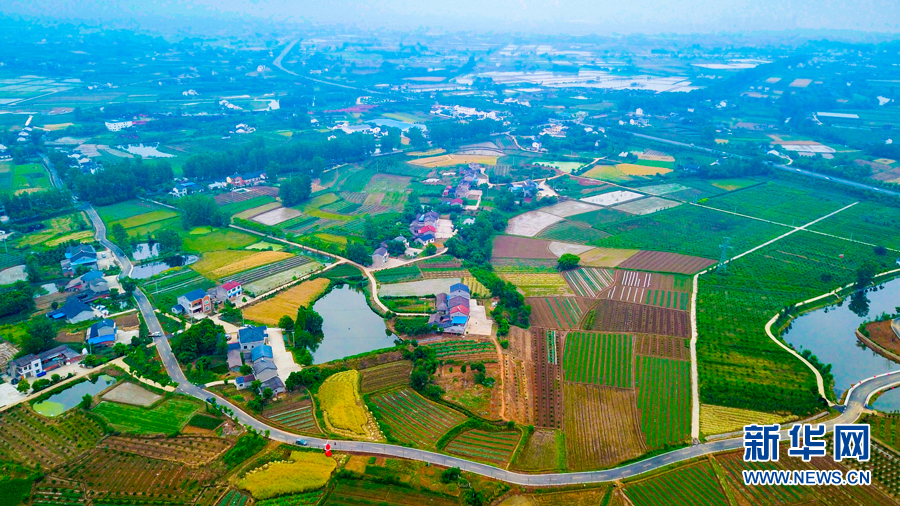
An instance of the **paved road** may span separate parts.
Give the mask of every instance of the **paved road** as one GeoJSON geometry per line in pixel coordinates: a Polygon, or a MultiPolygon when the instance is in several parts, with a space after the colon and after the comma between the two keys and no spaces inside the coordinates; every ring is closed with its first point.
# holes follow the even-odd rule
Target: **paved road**
{"type": "MultiPolygon", "coordinates": [[[[849,186],[863,189],[891,196],[900,197],[900,192],[890,190],[858,182],[831,176],[825,175],[791,166],[780,164],[769,164],[770,167],[783,171],[834,182],[849,186]]],[[[630,133],[634,136],[668,144],[691,148],[695,150],[707,152],[715,155],[720,156],[744,159],[749,159],[749,157],[703,147],[697,146],[690,144],[657,137],[635,133],[630,133]]]]}
{"type": "MultiPolygon", "coordinates": [[[[608,470],[571,473],[539,474],[532,475],[512,472],[504,469],[424,450],[379,443],[352,441],[331,441],[332,448],[337,451],[357,452],[412,459],[446,467],[458,467],[463,470],[515,484],[533,486],[553,486],[613,481],[650,471],[673,463],[708,454],[742,448],[742,438],[734,438],[694,445],[676,450],[624,466],[608,470]]],[[[298,435],[270,426],[246,413],[225,399],[196,385],[188,383],[171,350],[168,339],[158,336],[155,340],[159,354],[169,375],[178,385],[178,391],[202,400],[215,397],[217,404],[229,407],[235,414],[239,422],[261,432],[269,431],[269,437],[275,441],[292,444],[302,437],[312,448],[323,448],[328,440],[298,435]]],[[[867,379],[852,387],[843,405],[835,406],[842,414],[824,423],[830,431],[836,423],[854,423],[866,408],[866,403],[872,394],[889,387],[900,384],[900,370],[888,374],[867,379]]],[[[88,206],[87,211],[95,227],[97,237],[104,246],[108,247],[123,265],[123,275],[131,270],[131,264],[122,250],[107,240],[105,226],[96,211],[88,206]]],[[[139,307],[150,331],[155,332],[162,330],[155,312],[143,292],[138,289],[134,293],[139,307]]],[[[781,432],[781,439],[788,439],[787,429],[781,432]]]]}
{"type": "MultiPolygon", "coordinates": [[[[384,92],[357,87],[314,78],[294,72],[283,67],[282,62],[283,59],[296,44],[300,42],[300,39],[295,39],[289,44],[282,51],[273,61],[273,65],[286,73],[318,83],[364,92],[368,94],[387,95],[384,92]]],[[[393,153],[387,153],[388,155],[393,153]]]]}

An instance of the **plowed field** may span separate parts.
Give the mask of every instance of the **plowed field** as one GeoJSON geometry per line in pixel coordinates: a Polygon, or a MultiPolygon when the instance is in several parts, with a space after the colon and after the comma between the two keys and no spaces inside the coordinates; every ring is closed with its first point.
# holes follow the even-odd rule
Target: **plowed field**
{"type": "Polygon", "coordinates": [[[595,330],[618,332],[658,334],[680,337],[688,337],[690,333],[688,313],[664,308],[607,300],[601,300],[597,306],[597,313],[593,326],[595,330]]]}

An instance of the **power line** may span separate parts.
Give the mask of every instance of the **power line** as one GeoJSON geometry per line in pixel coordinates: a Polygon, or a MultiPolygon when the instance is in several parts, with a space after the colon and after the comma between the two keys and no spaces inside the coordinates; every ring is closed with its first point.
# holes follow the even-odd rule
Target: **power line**
{"type": "Polygon", "coordinates": [[[728,250],[734,248],[729,245],[730,237],[724,237],[724,243],[719,245],[721,252],[719,262],[717,268],[717,273],[722,275],[727,274],[727,270],[728,250]]]}

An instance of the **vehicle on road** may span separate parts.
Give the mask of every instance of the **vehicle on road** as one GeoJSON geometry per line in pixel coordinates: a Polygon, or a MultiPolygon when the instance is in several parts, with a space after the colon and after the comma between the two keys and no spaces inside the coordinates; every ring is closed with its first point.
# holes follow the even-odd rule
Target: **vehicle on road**
{"type": "Polygon", "coordinates": [[[150,337],[160,337],[162,336],[162,332],[158,331],[157,331],[150,334],[150,337]]]}
{"type": "Polygon", "coordinates": [[[304,439],[299,439],[297,440],[296,441],[296,445],[301,446],[308,446],[308,442],[304,439]]]}

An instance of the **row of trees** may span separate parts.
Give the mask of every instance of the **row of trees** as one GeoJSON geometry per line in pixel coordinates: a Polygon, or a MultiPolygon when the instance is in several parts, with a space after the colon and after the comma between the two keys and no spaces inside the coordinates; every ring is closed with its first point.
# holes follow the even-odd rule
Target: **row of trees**
{"type": "Polygon", "coordinates": [[[29,313],[35,309],[34,294],[34,290],[29,283],[22,281],[18,281],[13,284],[4,288],[0,293],[0,318],[15,315],[29,313]]]}
{"type": "Polygon", "coordinates": [[[322,330],[324,320],[321,315],[310,307],[300,306],[297,312],[296,319],[292,319],[289,315],[284,315],[279,319],[278,326],[291,335],[292,339],[292,346],[297,349],[299,354],[298,361],[303,365],[312,365],[312,352],[316,350],[324,337],[322,330]]]}
{"type": "Polygon", "coordinates": [[[167,187],[172,183],[174,175],[172,168],[168,161],[164,160],[152,163],[145,163],[140,159],[131,160],[126,159],[118,163],[106,164],[103,169],[95,174],[83,173],[78,168],[72,169],[69,175],[69,183],[75,192],[81,199],[90,201],[96,205],[107,205],[135,198],[143,192],[167,187]]]}
{"type": "Polygon", "coordinates": [[[213,198],[205,195],[193,195],[184,197],[179,200],[179,207],[181,211],[181,220],[183,228],[187,230],[197,226],[201,226],[222,227],[228,224],[230,216],[225,212],[221,210],[213,198]]]}
{"type": "Polygon", "coordinates": [[[44,218],[73,208],[71,193],[65,189],[49,189],[41,191],[21,193],[17,195],[10,192],[0,193],[0,203],[6,210],[9,217],[15,220],[27,220],[44,218]]]}

